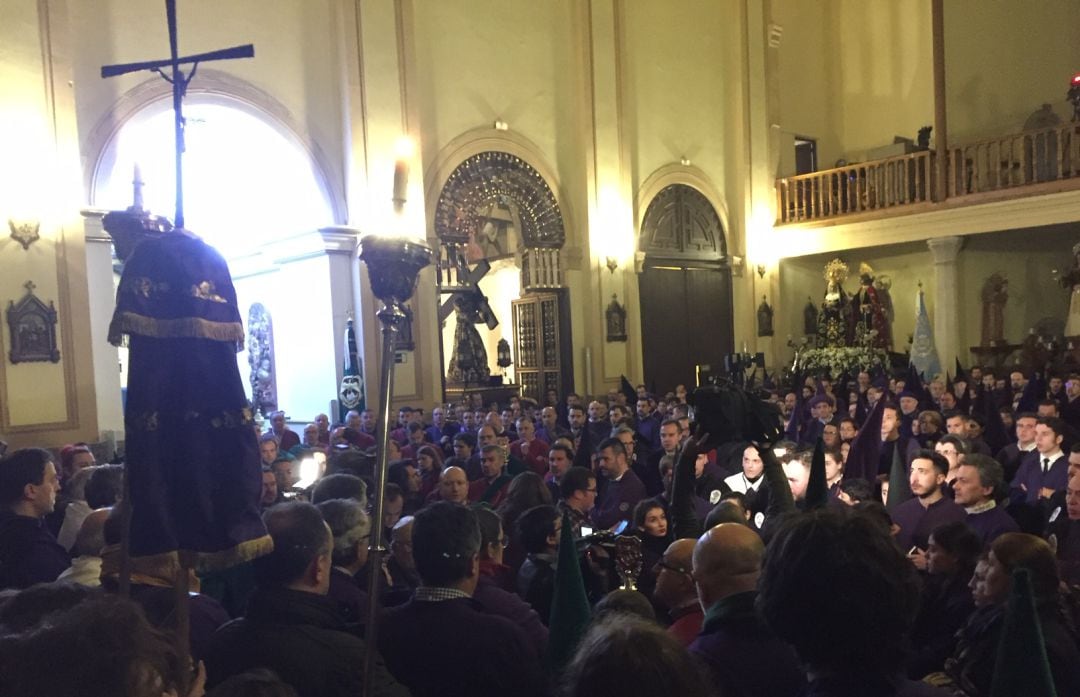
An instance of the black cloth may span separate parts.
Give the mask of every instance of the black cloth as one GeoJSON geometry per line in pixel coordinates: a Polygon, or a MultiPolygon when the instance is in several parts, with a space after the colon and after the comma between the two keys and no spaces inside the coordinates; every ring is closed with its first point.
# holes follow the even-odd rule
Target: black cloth
{"type": "Polygon", "coordinates": [[[704,662],[715,684],[722,686],[725,697],[795,697],[805,685],[805,678],[793,649],[773,634],[753,609],[757,593],[751,591],[733,595],[723,599],[707,610],[700,635],[690,646],[690,651],[704,662]]]}
{"type": "Polygon", "coordinates": [[[346,623],[358,625],[365,623],[368,594],[361,588],[361,583],[366,583],[367,579],[360,579],[339,568],[335,567],[331,571],[330,583],[327,596],[337,603],[339,612],[346,623]]]}
{"type": "MultiPolygon", "coordinates": [[[[217,629],[229,621],[230,617],[223,606],[213,597],[200,593],[190,594],[189,607],[189,642],[192,659],[198,661],[205,657],[217,629]]],[[[174,588],[133,583],[130,588],[130,597],[142,607],[148,619],[153,626],[164,631],[176,631],[176,592],[174,588]]]]}
{"type": "Polygon", "coordinates": [[[44,520],[15,514],[4,510],[0,515],[0,589],[14,588],[22,589],[38,583],[54,581],[71,563],[71,556],[57,541],[48,529],[44,520]]]}
{"type": "Polygon", "coordinates": [[[555,586],[555,555],[546,554],[529,554],[519,570],[517,581],[518,594],[535,610],[545,625],[549,622],[555,586]]]}
{"type": "MultiPolygon", "coordinates": [[[[957,646],[952,657],[946,663],[946,671],[963,691],[972,697],[986,697],[990,695],[992,680],[1004,623],[1005,605],[984,607],[975,612],[958,634],[957,646]]],[[[1077,647],[1075,634],[1064,622],[1055,598],[1038,600],[1036,607],[1051,673],[1058,695],[1080,695],[1080,652],[1077,647]]]]}
{"type": "Polygon", "coordinates": [[[378,633],[380,649],[392,674],[409,688],[415,697],[539,697],[547,692],[547,685],[533,647],[522,629],[504,617],[484,613],[470,597],[434,602],[410,601],[403,606],[388,610],[382,619],[378,633]]]}
{"type": "MultiPolygon", "coordinates": [[[[333,600],[321,595],[281,588],[257,590],[252,596],[246,616],[224,625],[214,636],[206,660],[208,689],[230,676],[256,668],[267,668],[274,671],[302,697],[356,697],[362,690],[365,644],[342,619],[333,600]]],[[[390,675],[381,657],[375,663],[372,694],[393,697],[407,697],[410,693],[390,675]]]]}
{"type": "Polygon", "coordinates": [[[959,573],[953,576],[931,575],[926,578],[922,593],[922,602],[910,634],[910,642],[915,652],[908,661],[908,676],[913,679],[920,679],[933,672],[942,670],[946,659],[951,655],[955,647],[955,634],[965,624],[975,609],[971,591],[968,586],[970,573],[959,573]]]}
{"type": "Polygon", "coordinates": [[[799,697],[950,697],[950,693],[923,683],[903,679],[899,676],[888,678],[880,676],[833,675],[814,679],[799,697]]]}
{"type": "Polygon", "coordinates": [[[132,557],[169,554],[193,559],[198,571],[218,569],[260,556],[273,546],[260,517],[261,474],[259,448],[253,427],[253,416],[235,357],[244,336],[235,290],[224,258],[201,239],[180,230],[142,240],[125,263],[108,339],[117,345],[125,334],[129,339],[129,372],[125,411],[126,454],[132,510],[130,545],[132,557]]]}

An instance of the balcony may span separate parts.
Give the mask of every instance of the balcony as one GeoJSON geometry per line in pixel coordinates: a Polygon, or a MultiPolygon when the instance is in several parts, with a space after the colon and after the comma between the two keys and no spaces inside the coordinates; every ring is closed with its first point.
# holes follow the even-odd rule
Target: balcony
{"type": "Polygon", "coordinates": [[[947,205],[967,205],[1013,197],[1028,196],[1080,188],[1080,124],[1067,124],[948,147],[944,198],[939,198],[937,190],[937,153],[927,150],[777,180],[777,225],[878,218],[930,210],[947,205]]]}

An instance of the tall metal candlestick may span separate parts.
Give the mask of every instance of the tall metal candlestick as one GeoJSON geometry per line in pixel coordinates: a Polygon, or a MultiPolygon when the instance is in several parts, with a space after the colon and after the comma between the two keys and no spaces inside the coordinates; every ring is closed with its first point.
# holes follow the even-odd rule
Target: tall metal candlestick
{"type": "Polygon", "coordinates": [[[433,251],[423,242],[401,238],[370,234],[360,239],[360,258],[366,264],[373,293],[384,304],[377,314],[382,326],[382,343],[378,425],[380,432],[380,445],[375,472],[375,490],[373,494],[371,543],[369,557],[368,601],[365,637],[366,645],[363,695],[370,695],[372,674],[376,652],[376,626],[379,604],[379,578],[382,572],[382,557],[385,552],[383,536],[383,502],[388,464],[388,445],[390,438],[390,407],[393,385],[395,335],[405,318],[404,303],[414,294],[420,270],[433,262],[433,251]]]}

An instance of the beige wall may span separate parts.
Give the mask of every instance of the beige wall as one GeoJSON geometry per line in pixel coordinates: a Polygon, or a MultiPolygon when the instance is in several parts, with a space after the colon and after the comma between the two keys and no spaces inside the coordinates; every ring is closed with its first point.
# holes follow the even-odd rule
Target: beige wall
{"type": "Polygon", "coordinates": [[[0,120],[4,125],[0,138],[0,224],[0,269],[0,301],[6,307],[26,294],[23,284],[32,280],[38,299],[54,303],[58,316],[57,334],[60,362],[10,363],[12,340],[6,320],[0,333],[0,435],[15,447],[30,445],[54,446],[75,440],[98,440],[92,363],[87,344],[90,338],[85,252],[82,221],[79,212],[79,175],[73,99],[69,85],[71,70],[70,56],[65,49],[70,38],[66,10],[63,2],[39,3],[28,0],[15,0],[0,5],[0,120]],[[26,249],[9,237],[9,223],[38,225],[41,239],[26,249]]]}
{"type": "Polygon", "coordinates": [[[947,0],[944,4],[948,122],[950,142],[978,139],[1021,130],[1026,119],[1044,103],[1050,103],[1065,122],[1069,120],[1072,108],[1064,99],[1071,78],[1080,68],[1080,48],[1075,33],[1080,23],[1080,4],[1072,0],[1040,0],[1034,3],[1015,0],[947,0]]]}
{"type": "MultiPolygon", "coordinates": [[[[782,133],[819,139],[819,168],[830,168],[839,157],[854,161],[865,159],[865,151],[892,143],[895,135],[914,139],[919,128],[933,123],[933,92],[931,64],[930,4],[928,0],[826,0],[811,3],[800,0],[772,0],[772,20],[783,29],[779,52],[779,112],[776,119],[782,133]]],[[[781,158],[783,176],[794,172],[794,159],[781,158]]]]}

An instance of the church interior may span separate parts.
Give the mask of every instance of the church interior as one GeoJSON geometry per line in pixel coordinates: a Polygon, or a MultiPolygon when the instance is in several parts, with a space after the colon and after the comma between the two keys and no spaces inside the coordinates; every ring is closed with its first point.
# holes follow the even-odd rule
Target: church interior
{"type": "MultiPolygon", "coordinates": [[[[351,320],[365,379],[375,386],[383,360],[394,361],[394,404],[430,407],[469,395],[605,394],[625,377],[660,394],[719,372],[732,355],[752,355],[772,375],[821,344],[814,331],[829,311],[824,270],[835,258],[844,262],[843,293],[858,295],[862,276],[890,299],[888,331],[865,340],[902,355],[935,349],[939,366],[1020,362],[1033,341],[1069,359],[1070,272],[1080,234],[1080,87],[1069,89],[1080,68],[1080,4],[1074,0],[842,0],[514,1],[468,0],[180,0],[177,25],[180,56],[251,43],[253,57],[200,63],[183,98],[185,227],[217,248],[228,262],[248,338],[237,359],[251,396],[301,422],[336,408],[347,350],[343,337],[351,320]],[[437,262],[422,272],[393,355],[383,355],[368,269],[357,257],[362,237],[374,233],[425,240],[437,262]]],[[[114,210],[175,221],[173,86],[150,70],[102,78],[102,66],[167,58],[170,43],[162,3],[131,0],[6,0],[0,6],[0,297],[6,315],[0,326],[0,437],[12,447],[123,443],[126,350],[107,341],[123,260],[107,215],[114,210]]]]}

